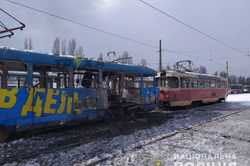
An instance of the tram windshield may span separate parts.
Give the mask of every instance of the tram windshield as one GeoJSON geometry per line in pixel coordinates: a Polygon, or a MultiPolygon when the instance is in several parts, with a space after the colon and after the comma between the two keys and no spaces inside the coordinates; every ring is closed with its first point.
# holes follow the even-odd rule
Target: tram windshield
{"type": "Polygon", "coordinates": [[[164,78],[161,78],[160,84],[162,84],[160,85],[168,88],[179,88],[179,79],[176,77],[168,77],[164,78]]]}

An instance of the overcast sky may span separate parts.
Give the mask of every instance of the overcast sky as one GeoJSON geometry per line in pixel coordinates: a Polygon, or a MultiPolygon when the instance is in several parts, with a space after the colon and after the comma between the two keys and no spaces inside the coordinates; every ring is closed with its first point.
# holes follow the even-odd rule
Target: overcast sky
{"type": "MultiPolygon", "coordinates": [[[[175,61],[185,59],[190,59],[194,61],[196,65],[205,65],[210,73],[225,70],[225,66],[226,60],[229,60],[231,74],[244,75],[250,76],[250,57],[247,56],[250,40],[250,0],[211,0],[207,1],[195,0],[145,0],[177,17],[187,23],[194,26],[207,33],[245,52],[246,53],[238,53],[223,46],[193,31],[157,12],[152,9],[145,6],[137,0],[50,0],[24,0],[20,1],[14,0],[58,15],[70,18],[82,23],[148,43],[157,46],[159,39],[162,39],[164,48],[178,51],[184,53],[177,55],[172,53],[164,52],[163,56],[164,66],[168,64],[172,65],[175,61]]],[[[158,55],[157,50],[133,43],[100,33],[60,20],[19,7],[4,1],[0,0],[0,7],[15,15],[28,26],[22,31],[18,31],[15,36],[10,39],[6,38],[1,40],[1,45],[23,49],[24,41],[25,37],[32,37],[35,50],[42,52],[50,52],[53,44],[53,40],[57,37],[68,39],[75,38],[78,44],[83,46],[87,56],[96,58],[100,52],[116,51],[120,53],[127,50],[134,58],[136,63],[139,63],[141,58],[145,58],[151,66],[156,69],[158,61],[158,55]]],[[[0,19],[6,19],[0,15],[0,19]]]]}

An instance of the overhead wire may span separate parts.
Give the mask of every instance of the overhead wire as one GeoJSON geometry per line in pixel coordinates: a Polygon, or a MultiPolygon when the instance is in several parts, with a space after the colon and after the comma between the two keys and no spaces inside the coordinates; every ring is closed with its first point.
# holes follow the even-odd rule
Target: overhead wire
{"type": "MultiPolygon", "coordinates": [[[[137,40],[126,36],[121,35],[117,33],[112,32],[104,30],[103,29],[88,25],[77,21],[70,18],[58,15],[55,14],[47,11],[32,7],[22,3],[10,0],[3,0],[7,2],[15,5],[21,7],[37,12],[54,18],[68,22],[72,23],[73,24],[78,25],[85,28],[101,33],[118,38],[124,40],[128,41],[154,49],[158,49],[159,48],[155,46],[148,43],[137,40]]],[[[186,55],[183,54],[183,52],[169,49],[162,49],[170,53],[186,56],[186,55]]],[[[201,58],[200,56],[199,58],[201,58]]]]}
{"type": "Polygon", "coordinates": [[[66,17],[57,15],[44,10],[43,10],[26,5],[22,3],[10,0],[3,0],[5,1],[18,6],[40,13],[56,18],[62,20],[75,24],[88,29],[93,30],[97,32],[104,33],[104,34],[119,38],[125,40],[132,42],[152,48],[158,48],[154,46],[145,42],[144,42],[121,35],[116,33],[103,30],[103,29],[88,25],[66,17]]]}
{"type": "Polygon", "coordinates": [[[159,8],[149,3],[144,0],[136,0],[147,6],[162,14],[175,21],[196,32],[207,38],[216,42],[224,46],[225,47],[234,51],[241,54],[245,54],[245,52],[235,47],[234,47],[219,39],[218,39],[215,37],[191,25],[186,23],[178,18],[159,8]]]}

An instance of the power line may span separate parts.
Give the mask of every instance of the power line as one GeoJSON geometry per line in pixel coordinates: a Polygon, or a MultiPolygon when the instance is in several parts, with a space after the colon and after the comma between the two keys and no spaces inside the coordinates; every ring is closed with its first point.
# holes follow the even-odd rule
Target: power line
{"type": "Polygon", "coordinates": [[[138,1],[151,8],[161,13],[175,21],[179,23],[196,32],[204,36],[205,36],[205,37],[217,42],[218,43],[232,50],[242,54],[242,53],[246,53],[245,52],[237,48],[233,47],[229,45],[223,41],[216,38],[209,34],[204,32],[193,26],[188,24],[176,17],[168,13],[167,12],[160,9],[147,2],[143,0],[138,0],[138,1]]]}
{"type": "Polygon", "coordinates": [[[21,3],[10,0],[3,0],[5,1],[18,6],[34,11],[40,13],[56,18],[62,20],[75,24],[88,29],[93,30],[97,32],[104,33],[104,34],[119,38],[125,40],[142,45],[148,47],[157,49],[159,47],[156,47],[150,44],[137,40],[121,35],[116,33],[103,30],[104,29],[96,28],[96,27],[81,23],[70,18],[69,18],[62,16],[61,16],[51,13],[50,12],[35,8],[21,3]]]}
{"type": "MultiPolygon", "coordinates": [[[[49,12],[23,4],[19,2],[17,2],[10,0],[3,0],[5,1],[15,5],[18,6],[34,11],[39,13],[53,17],[57,19],[63,20],[64,21],[69,22],[73,24],[78,25],[85,28],[101,33],[118,38],[122,39],[123,40],[129,41],[147,47],[155,49],[157,49],[159,48],[148,43],[133,39],[129,37],[124,36],[113,32],[106,31],[102,29],[96,27],[81,23],[70,18],[69,18],[62,16],[57,15],[49,12]]],[[[183,52],[169,49],[163,49],[163,51],[166,51],[173,54],[180,55],[188,56],[189,55],[184,55],[183,52]]],[[[189,57],[191,57],[190,55],[189,57]]],[[[200,56],[199,58],[201,58],[200,56]]]]}

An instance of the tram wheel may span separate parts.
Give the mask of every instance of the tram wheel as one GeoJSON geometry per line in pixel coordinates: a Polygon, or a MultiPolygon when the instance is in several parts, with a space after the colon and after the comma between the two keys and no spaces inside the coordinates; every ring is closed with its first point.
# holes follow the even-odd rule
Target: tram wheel
{"type": "Polygon", "coordinates": [[[1,127],[0,125],[0,142],[2,142],[6,141],[9,137],[10,135],[10,133],[5,127],[1,127]]]}
{"type": "Polygon", "coordinates": [[[225,102],[225,98],[221,98],[217,101],[220,103],[225,102]]]}
{"type": "Polygon", "coordinates": [[[202,105],[202,102],[200,101],[195,101],[193,102],[192,103],[192,107],[198,107],[202,105]]]}

